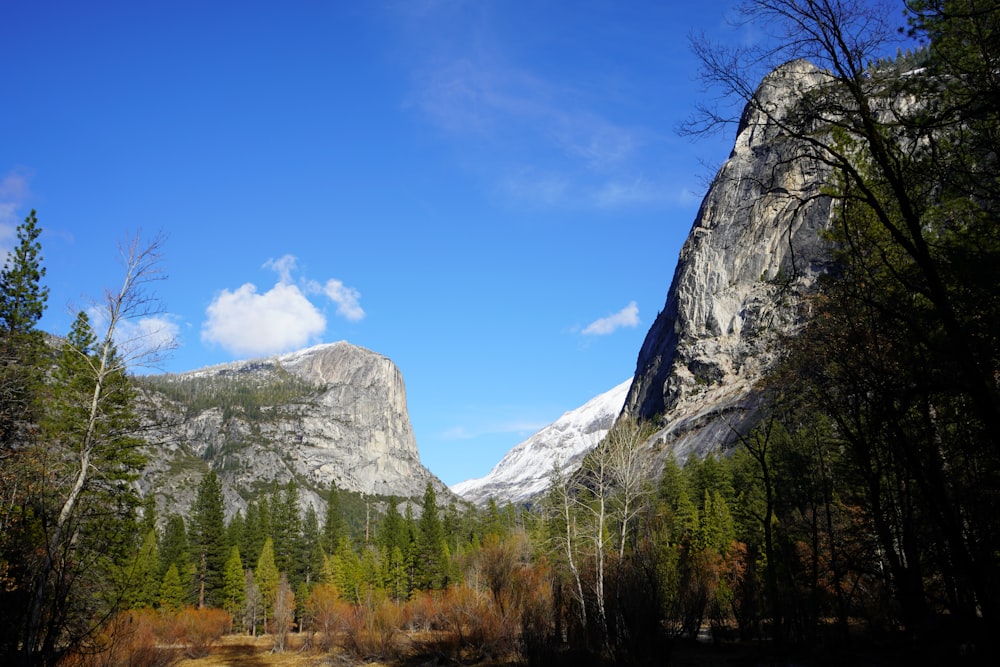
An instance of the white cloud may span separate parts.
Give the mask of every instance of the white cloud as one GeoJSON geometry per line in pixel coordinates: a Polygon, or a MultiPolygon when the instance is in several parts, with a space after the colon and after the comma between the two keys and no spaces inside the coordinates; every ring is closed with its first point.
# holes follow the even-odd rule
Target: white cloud
{"type": "Polygon", "coordinates": [[[359,321],[365,317],[365,312],[359,303],[360,293],[356,289],[344,285],[341,280],[331,279],[324,285],[323,291],[327,297],[337,304],[337,313],[350,321],[359,321]]]}
{"type": "MultiPolygon", "coordinates": [[[[113,337],[119,355],[130,368],[142,366],[156,366],[167,352],[176,346],[179,333],[178,317],[168,314],[161,314],[133,319],[122,319],[117,322],[113,337]]],[[[108,312],[106,307],[96,304],[85,309],[93,331],[99,343],[107,333],[108,319],[108,312]]]]}
{"type": "Polygon", "coordinates": [[[297,285],[292,277],[297,268],[296,256],[285,255],[277,259],[270,259],[262,266],[278,273],[278,282],[268,291],[260,293],[254,284],[248,282],[235,290],[223,289],[206,309],[207,319],[202,327],[201,337],[204,342],[219,345],[232,354],[262,356],[293,350],[315,342],[326,330],[327,320],[321,311],[307,295],[324,294],[337,305],[337,313],[349,321],[358,321],[366,315],[360,304],[360,292],[333,278],[322,285],[316,281],[302,278],[297,285]]]}
{"type": "Polygon", "coordinates": [[[629,327],[633,328],[639,325],[638,310],[636,302],[632,301],[624,308],[616,313],[596,320],[583,329],[582,333],[585,335],[608,335],[623,327],[629,327]]]}
{"type": "Polygon", "coordinates": [[[169,315],[160,315],[133,320],[126,320],[119,322],[115,334],[116,344],[130,366],[157,366],[166,354],[176,346],[179,335],[179,327],[175,318],[169,315]]]}
{"type": "Polygon", "coordinates": [[[291,273],[297,268],[297,260],[295,256],[287,254],[276,260],[270,259],[264,263],[263,268],[267,268],[275,271],[279,276],[279,283],[286,284],[292,282],[291,273]]]}
{"type": "Polygon", "coordinates": [[[262,295],[253,284],[247,283],[233,291],[223,290],[206,309],[208,318],[203,325],[201,337],[203,341],[220,345],[229,352],[239,355],[265,355],[278,353],[304,346],[325,331],[326,319],[295,285],[280,282],[262,295]]]}

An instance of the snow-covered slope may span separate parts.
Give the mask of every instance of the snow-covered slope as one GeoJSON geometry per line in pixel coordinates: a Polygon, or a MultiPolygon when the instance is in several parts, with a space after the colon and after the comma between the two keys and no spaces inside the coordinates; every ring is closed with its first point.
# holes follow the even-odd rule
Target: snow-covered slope
{"type": "Polygon", "coordinates": [[[599,443],[620,413],[631,383],[631,379],[594,398],[581,407],[566,413],[555,422],[539,431],[510,450],[486,477],[459,482],[450,488],[454,493],[475,504],[484,505],[492,496],[498,503],[521,502],[545,490],[554,466],[558,465],[563,472],[572,472],[578,467],[584,455],[599,443]]]}

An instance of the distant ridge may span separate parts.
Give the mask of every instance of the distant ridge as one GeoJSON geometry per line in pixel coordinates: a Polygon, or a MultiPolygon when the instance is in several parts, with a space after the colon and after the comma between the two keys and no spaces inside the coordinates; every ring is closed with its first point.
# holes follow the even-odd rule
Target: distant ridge
{"type": "Polygon", "coordinates": [[[631,379],[592,399],[579,408],[566,412],[554,423],[542,429],[510,450],[496,466],[484,477],[461,482],[450,487],[453,492],[474,504],[485,505],[491,496],[500,504],[523,502],[546,490],[554,465],[567,470],[575,470],[584,455],[596,446],[611,427],[621,410],[631,383],[631,379]]]}

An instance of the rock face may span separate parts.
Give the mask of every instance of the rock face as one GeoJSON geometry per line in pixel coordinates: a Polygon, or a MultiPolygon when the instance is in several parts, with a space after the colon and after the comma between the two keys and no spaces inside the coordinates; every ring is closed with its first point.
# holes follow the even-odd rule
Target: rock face
{"type": "Polygon", "coordinates": [[[420,496],[429,480],[441,491],[445,487],[420,462],[407,411],[405,388],[399,369],[386,357],[341,341],[270,359],[231,363],[177,375],[161,376],[140,381],[143,403],[158,425],[148,440],[151,463],[143,487],[154,490],[162,510],[183,512],[194,498],[198,484],[210,466],[221,477],[228,515],[244,507],[249,499],[273,484],[296,480],[303,501],[321,507],[320,495],[333,481],[339,488],[368,494],[420,496]]]}
{"type": "Polygon", "coordinates": [[[492,496],[499,504],[524,502],[546,489],[554,466],[558,465],[560,470],[572,471],[578,468],[585,454],[595,447],[606,434],[619,414],[632,381],[631,379],[589,401],[581,407],[566,413],[555,422],[539,431],[510,450],[487,476],[462,482],[451,487],[452,492],[477,505],[485,505],[492,496]]]}
{"type": "MultiPolygon", "coordinates": [[[[691,453],[700,456],[726,448],[753,423],[758,402],[753,387],[775,360],[776,344],[799,326],[799,299],[828,268],[827,249],[821,237],[830,220],[830,201],[821,191],[830,178],[829,168],[809,157],[809,146],[785,133],[772,119],[788,112],[790,102],[824,81],[824,73],[805,61],[793,61],[767,75],[757,92],[758,105],[745,110],[731,155],[719,171],[703,201],[688,238],[681,251],[665,305],[646,335],[621,413],[660,426],[646,445],[650,450],[652,475],[669,452],[682,464],[691,453]]],[[[595,428],[588,439],[565,438],[559,421],[516,446],[486,478],[456,484],[453,490],[471,500],[482,503],[490,495],[519,502],[544,490],[549,463],[530,473],[534,460],[562,460],[564,472],[571,473],[604,432],[595,428]]]]}
{"type": "Polygon", "coordinates": [[[702,204],[690,234],[683,247],[665,305],[644,340],[624,412],[663,426],[653,439],[661,452],[672,451],[680,462],[691,453],[699,455],[728,446],[751,421],[756,403],[752,386],[774,361],[776,341],[797,328],[797,300],[827,268],[827,254],[821,233],[830,221],[830,201],[820,190],[830,177],[829,169],[808,157],[808,146],[784,133],[768,116],[781,116],[791,101],[824,80],[820,70],[801,60],[784,65],[764,79],[756,95],[770,115],[748,106],[741,123],[732,154],[720,170],[702,204]]]}

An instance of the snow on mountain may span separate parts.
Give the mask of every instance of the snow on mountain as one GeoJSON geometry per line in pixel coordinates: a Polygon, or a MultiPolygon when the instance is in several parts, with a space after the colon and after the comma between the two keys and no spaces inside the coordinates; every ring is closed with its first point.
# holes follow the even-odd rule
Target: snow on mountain
{"type": "Polygon", "coordinates": [[[614,388],[592,399],[581,407],[567,412],[556,421],[515,446],[503,458],[485,477],[463,481],[451,487],[452,492],[477,505],[485,505],[491,496],[500,504],[522,502],[546,490],[554,466],[558,465],[564,473],[572,472],[578,467],[584,456],[599,443],[619,415],[632,382],[631,377],[614,388]]]}

